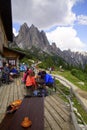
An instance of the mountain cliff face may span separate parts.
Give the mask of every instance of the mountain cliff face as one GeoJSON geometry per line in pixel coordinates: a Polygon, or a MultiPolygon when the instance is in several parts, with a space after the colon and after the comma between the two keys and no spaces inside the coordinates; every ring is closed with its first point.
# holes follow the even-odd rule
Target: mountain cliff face
{"type": "Polygon", "coordinates": [[[14,41],[18,44],[19,47],[25,49],[29,49],[33,46],[35,46],[37,48],[43,49],[44,48],[45,50],[45,47],[49,46],[49,43],[45,34],[42,30],[41,32],[33,25],[31,25],[30,29],[25,22],[20,28],[20,29],[19,33],[17,37],[16,36],[14,41]]]}
{"type": "MultiPolygon", "coordinates": [[[[18,36],[15,37],[14,35],[14,41],[16,47],[16,45],[20,48],[25,49],[29,49],[33,46],[40,49],[41,50],[51,55],[56,55],[61,57],[69,64],[74,66],[74,65],[76,66],[81,65],[83,68],[87,63],[87,54],[86,52],[84,56],[83,54],[76,52],[72,52],[69,50],[62,51],[58,48],[56,47],[56,43],[52,43],[52,44],[51,46],[48,40],[44,31],[39,31],[38,28],[37,28],[33,25],[32,24],[29,28],[25,22],[20,28],[18,36]]],[[[14,45],[14,44],[12,45],[13,47],[14,45]]]]}
{"type": "Polygon", "coordinates": [[[69,50],[67,51],[63,51],[63,58],[67,61],[68,61],[69,64],[75,66],[82,66],[83,69],[87,63],[87,53],[85,52],[84,54],[77,52],[72,52],[69,50]]]}

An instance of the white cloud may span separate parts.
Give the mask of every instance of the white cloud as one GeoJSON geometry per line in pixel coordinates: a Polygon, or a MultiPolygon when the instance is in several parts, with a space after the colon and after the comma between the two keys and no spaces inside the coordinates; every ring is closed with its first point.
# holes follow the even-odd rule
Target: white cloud
{"type": "Polygon", "coordinates": [[[18,34],[18,33],[14,27],[13,29],[13,33],[16,37],[18,34]]]}
{"type": "Polygon", "coordinates": [[[26,21],[29,26],[32,24],[33,24],[39,28],[40,29],[45,29],[55,25],[64,25],[73,24],[74,20],[75,22],[76,17],[74,13],[72,12],[72,8],[75,3],[78,0],[42,0],[44,1],[40,0],[12,0],[12,8],[13,20],[14,22],[18,22],[22,24],[26,21]]]}
{"type": "Polygon", "coordinates": [[[83,25],[87,25],[87,16],[83,15],[79,15],[77,18],[78,23],[83,25]]]}
{"type": "MultiPolygon", "coordinates": [[[[12,14],[13,22],[16,22],[22,24],[25,22],[30,26],[32,24],[34,24],[38,29],[42,29],[43,30],[48,29],[55,26],[65,26],[69,25],[69,26],[73,25],[76,19],[76,16],[74,12],[72,12],[72,9],[74,5],[78,2],[82,2],[85,0],[12,0],[12,14]]],[[[47,33],[47,36],[50,41],[56,42],[57,46],[58,47],[63,50],[68,49],[68,48],[75,51],[76,50],[83,50],[86,48],[87,50],[87,48],[83,42],[80,39],[77,35],[77,33],[75,29],[72,28],[74,27],[59,27],[54,30],[54,31],[47,33]]],[[[86,24],[87,24],[87,17],[82,15],[80,16],[78,16],[77,19],[81,25],[83,23],[86,24]]],[[[17,34],[16,30],[14,30],[13,28],[13,30],[16,36],[17,34]]]]}
{"type": "Polygon", "coordinates": [[[74,27],[57,27],[59,28],[55,28],[57,29],[51,32],[45,34],[47,35],[49,41],[51,42],[55,42],[57,46],[58,47],[62,50],[72,49],[70,50],[75,51],[80,51],[87,50],[87,46],[83,43],[77,35],[77,33],[75,29],[72,28],[74,27]]]}

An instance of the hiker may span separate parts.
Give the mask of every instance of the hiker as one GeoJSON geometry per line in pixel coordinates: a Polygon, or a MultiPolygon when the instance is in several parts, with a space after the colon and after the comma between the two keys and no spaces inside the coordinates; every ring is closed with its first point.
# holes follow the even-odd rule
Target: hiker
{"type": "Polygon", "coordinates": [[[42,76],[42,70],[39,70],[39,71],[36,77],[36,81],[38,85],[38,87],[44,87],[44,78],[42,76]]]}
{"type": "Polygon", "coordinates": [[[52,87],[54,83],[54,80],[52,76],[50,76],[52,75],[45,72],[47,71],[42,71],[41,76],[43,80],[44,78],[44,85],[49,86],[47,87],[52,87]]]}
{"type": "Polygon", "coordinates": [[[15,66],[12,66],[10,70],[10,75],[12,75],[12,77],[16,77],[20,74],[19,73],[15,66]]]}
{"type": "Polygon", "coordinates": [[[20,68],[21,73],[22,72],[25,72],[27,69],[27,65],[24,63],[22,63],[19,68],[20,68]]]}
{"type": "Polygon", "coordinates": [[[51,66],[49,69],[49,73],[51,74],[52,70],[51,66]]]}
{"type": "Polygon", "coordinates": [[[30,69],[27,73],[27,75],[25,83],[27,89],[27,93],[28,95],[32,95],[34,90],[37,89],[37,84],[36,84],[34,72],[31,70],[30,69]]]}
{"type": "Polygon", "coordinates": [[[28,67],[27,69],[23,74],[22,81],[25,85],[26,82],[26,79],[29,69],[28,67]]]}
{"type": "Polygon", "coordinates": [[[10,74],[10,68],[8,63],[5,63],[2,74],[2,81],[6,83],[10,83],[8,82],[13,81],[13,79],[11,75],[10,74]]]}

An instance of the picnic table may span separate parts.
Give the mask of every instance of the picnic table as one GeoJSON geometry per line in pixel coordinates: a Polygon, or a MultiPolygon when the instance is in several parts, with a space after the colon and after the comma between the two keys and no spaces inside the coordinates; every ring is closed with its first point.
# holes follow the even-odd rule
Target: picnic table
{"type": "Polygon", "coordinates": [[[24,129],[21,125],[22,120],[23,122],[24,117],[30,117],[28,118],[32,121],[32,125],[29,127],[25,129],[30,130],[44,130],[44,97],[25,97],[23,100],[21,105],[19,109],[14,113],[10,114],[6,114],[5,118],[3,120],[0,125],[0,130],[24,130],[24,129]]]}

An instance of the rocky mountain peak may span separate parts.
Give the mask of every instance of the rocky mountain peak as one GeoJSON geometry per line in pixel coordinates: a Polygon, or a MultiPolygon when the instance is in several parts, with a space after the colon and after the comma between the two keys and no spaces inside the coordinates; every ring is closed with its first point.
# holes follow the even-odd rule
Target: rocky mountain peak
{"type": "Polygon", "coordinates": [[[20,30],[18,35],[15,39],[14,37],[16,43],[17,43],[19,47],[25,49],[29,49],[33,46],[35,46],[37,48],[43,49],[43,51],[48,51],[47,47],[48,49],[50,45],[48,40],[44,31],[42,31],[40,32],[37,27],[36,27],[32,24],[29,28],[28,26],[25,22],[20,28],[20,30]]]}
{"type": "Polygon", "coordinates": [[[29,28],[27,24],[25,23],[22,25],[21,26],[19,32],[19,33],[23,33],[29,30],[29,28]]]}
{"type": "Polygon", "coordinates": [[[30,35],[35,36],[35,35],[38,36],[40,32],[39,31],[37,27],[36,27],[32,24],[29,29],[30,35]]]}
{"type": "Polygon", "coordinates": [[[30,27],[30,29],[36,29],[36,27],[32,24],[30,27]]]}
{"type": "Polygon", "coordinates": [[[20,28],[20,30],[18,36],[14,37],[14,42],[16,43],[15,46],[17,43],[17,46],[23,49],[31,49],[32,46],[36,46],[35,47],[40,49],[40,50],[45,52],[51,55],[53,55],[53,54],[57,56],[59,56],[65,60],[68,64],[77,66],[82,65],[83,68],[86,63],[87,65],[87,55],[83,55],[78,53],[79,52],[71,52],[70,48],[69,50],[61,51],[58,47],[57,49],[56,43],[53,42],[51,46],[44,31],[43,30],[41,31],[37,30],[39,29],[32,24],[29,28],[28,26],[25,22],[20,28]]]}

